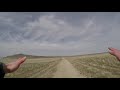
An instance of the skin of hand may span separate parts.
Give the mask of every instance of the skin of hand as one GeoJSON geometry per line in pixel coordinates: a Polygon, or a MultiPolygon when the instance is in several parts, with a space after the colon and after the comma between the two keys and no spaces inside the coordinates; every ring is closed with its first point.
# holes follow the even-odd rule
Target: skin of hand
{"type": "Polygon", "coordinates": [[[26,57],[21,57],[23,58],[20,58],[16,61],[6,64],[5,63],[4,69],[5,73],[11,73],[17,70],[24,61],[25,63],[26,57]]]}
{"type": "Polygon", "coordinates": [[[120,61],[120,50],[113,48],[107,48],[110,50],[109,53],[114,56],[120,61]]]}

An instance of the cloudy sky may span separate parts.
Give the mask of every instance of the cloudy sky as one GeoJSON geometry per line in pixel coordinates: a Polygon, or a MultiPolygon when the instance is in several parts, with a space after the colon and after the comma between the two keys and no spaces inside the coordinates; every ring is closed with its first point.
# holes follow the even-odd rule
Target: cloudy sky
{"type": "Polygon", "coordinates": [[[76,55],[94,53],[106,52],[108,47],[114,47],[120,49],[120,13],[118,12],[0,12],[0,56],[4,56],[16,54],[20,53],[38,55],[76,55]]]}

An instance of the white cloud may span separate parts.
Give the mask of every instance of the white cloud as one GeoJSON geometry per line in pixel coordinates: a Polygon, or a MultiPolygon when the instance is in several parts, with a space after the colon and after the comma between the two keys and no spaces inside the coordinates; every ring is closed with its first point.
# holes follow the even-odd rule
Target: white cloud
{"type": "Polygon", "coordinates": [[[46,16],[42,16],[40,17],[36,20],[32,22],[29,22],[27,23],[25,28],[23,29],[26,30],[26,33],[23,35],[28,36],[33,35],[33,37],[31,37],[31,41],[32,40],[39,38],[41,35],[45,37],[40,37],[44,40],[51,39],[51,40],[56,42],[57,41],[58,41],[67,37],[80,37],[80,36],[90,32],[94,32],[92,31],[97,32],[95,31],[96,27],[94,30],[95,25],[94,27],[94,21],[90,19],[91,20],[86,21],[85,25],[83,26],[75,26],[71,25],[67,22],[64,20],[56,18],[55,15],[44,15],[46,16]]]}
{"type": "MultiPolygon", "coordinates": [[[[40,55],[38,54],[53,55],[64,55],[79,54],[96,52],[100,51],[101,52],[106,50],[107,46],[111,44],[111,45],[116,46],[120,45],[120,43],[118,43],[119,39],[119,29],[120,27],[114,23],[113,25],[111,21],[109,24],[109,20],[105,20],[105,22],[101,23],[102,19],[100,19],[96,16],[98,15],[91,17],[93,18],[85,18],[81,23],[81,19],[79,17],[78,20],[78,24],[76,25],[72,24],[64,18],[67,18],[67,16],[63,18],[61,18],[57,17],[57,14],[47,14],[40,16],[31,21],[29,20],[21,27],[17,24],[15,23],[16,19],[11,18],[9,17],[5,18],[0,16],[0,20],[1,25],[4,24],[9,29],[5,31],[2,31],[1,29],[0,36],[0,55],[2,52],[8,54],[20,53],[26,53],[35,54],[40,55]],[[14,27],[14,31],[10,28],[10,27],[14,27]],[[116,31],[115,33],[113,30],[113,29],[116,31]],[[16,34],[15,32],[16,29],[16,34]],[[80,25],[79,23],[80,21],[80,25]],[[9,24],[9,28],[8,26],[9,24]]],[[[29,17],[33,18],[34,17],[29,15],[29,17]]],[[[18,21],[19,23],[21,22],[19,21],[18,21]]]]}

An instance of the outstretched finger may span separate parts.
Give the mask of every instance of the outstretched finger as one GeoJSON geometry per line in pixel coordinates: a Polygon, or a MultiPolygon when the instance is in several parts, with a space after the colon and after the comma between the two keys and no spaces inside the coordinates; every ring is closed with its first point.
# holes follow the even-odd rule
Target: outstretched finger
{"type": "Polygon", "coordinates": [[[112,51],[118,50],[116,49],[111,47],[107,48],[112,51]]]}
{"type": "Polygon", "coordinates": [[[20,58],[16,61],[18,65],[19,63],[19,65],[22,64],[26,59],[26,57],[22,57],[24,58],[20,58]]]}

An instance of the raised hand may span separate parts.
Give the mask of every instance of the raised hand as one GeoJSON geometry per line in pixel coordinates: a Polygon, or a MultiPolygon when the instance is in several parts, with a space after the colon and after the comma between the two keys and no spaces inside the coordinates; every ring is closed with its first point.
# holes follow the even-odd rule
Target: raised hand
{"type": "Polygon", "coordinates": [[[111,51],[108,52],[112,55],[114,55],[120,62],[120,50],[113,48],[107,48],[111,51]]]}
{"type": "Polygon", "coordinates": [[[4,67],[5,73],[11,73],[17,70],[20,66],[26,59],[26,57],[21,57],[23,58],[19,58],[17,61],[6,64],[5,65],[4,67]]]}

